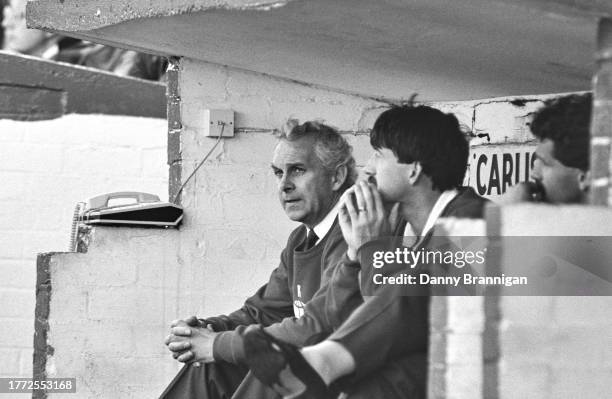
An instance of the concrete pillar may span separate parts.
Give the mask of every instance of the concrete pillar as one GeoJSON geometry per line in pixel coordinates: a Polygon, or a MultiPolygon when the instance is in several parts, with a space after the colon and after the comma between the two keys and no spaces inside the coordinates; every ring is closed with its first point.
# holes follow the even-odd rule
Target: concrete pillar
{"type": "Polygon", "coordinates": [[[610,154],[611,150],[612,130],[612,18],[602,18],[599,23],[597,38],[597,53],[598,69],[593,79],[594,103],[591,127],[591,164],[592,182],[590,204],[607,206],[612,200],[612,187],[610,183],[610,178],[612,166],[610,154]]]}

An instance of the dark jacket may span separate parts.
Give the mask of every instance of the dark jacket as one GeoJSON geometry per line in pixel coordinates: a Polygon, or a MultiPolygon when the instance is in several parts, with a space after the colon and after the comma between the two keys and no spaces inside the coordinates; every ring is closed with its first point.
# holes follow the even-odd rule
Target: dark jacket
{"type": "Polygon", "coordinates": [[[243,358],[242,334],[247,325],[258,324],[268,327],[268,331],[279,339],[301,346],[313,336],[319,336],[326,330],[325,323],[306,310],[304,316],[295,318],[294,307],[300,308],[308,305],[326,283],[332,270],[346,251],[346,246],[336,217],[328,234],[314,247],[306,251],[301,250],[306,238],[307,229],[301,225],[290,234],[286,247],[282,252],[279,266],[273,271],[268,283],[259,289],[254,295],[247,299],[243,307],[231,314],[205,319],[205,322],[212,324],[215,331],[224,331],[216,337],[213,348],[215,359],[239,364],[243,358]]]}
{"type": "MultiPolygon", "coordinates": [[[[338,273],[343,269],[361,269],[361,289],[364,296],[373,295],[351,315],[351,319],[332,334],[330,338],[343,344],[352,354],[356,363],[356,369],[352,376],[338,381],[338,385],[352,398],[375,397],[421,398],[426,396],[429,329],[429,287],[425,286],[416,287],[407,292],[401,286],[373,286],[372,275],[382,270],[371,267],[372,251],[394,249],[402,241],[399,236],[403,234],[405,223],[401,223],[396,232],[398,239],[369,242],[360,248],[358,252],[359,262],[350,262],[346,256],[338,267],[338,273]],[[365,317],[355,317],[361,312],[365,317]]],[[[446,207],[439,217],[474,218],[483,218],[485,205],[487,200],[477,195],[472,188],[460,188],[458,194],[446,207]]],[[[425,237],[419,248],[428,248],[432,243],[432,232],[425,237]]],[[[386,275],[391,275],[405,271],[405,265],[395,269],[390,264],[386,275]]]]}

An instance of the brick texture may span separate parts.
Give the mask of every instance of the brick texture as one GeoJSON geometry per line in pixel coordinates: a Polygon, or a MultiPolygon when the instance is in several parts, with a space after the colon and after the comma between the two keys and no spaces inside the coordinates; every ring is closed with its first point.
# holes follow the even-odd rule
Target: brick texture
{"type": "MultiPolygon", "coordinates": [[[[530,397],[547,398],[599,398],[609,396],[612,371],[612,336],[611,332],[612,302],[609,296],[571,296],[527,297],[503,296],[499,303],[501,319],[497,327],[499,358],[496,364],[498,375],[498,388],[496,397],[501,399],[530,397]]],[[[600,221],[610,219],[611,213],[608,208],[584,207],[539,207],[524,205],[519,207],[502,209],[503,235],[511,236],[548,235],[553,231],[555,235],[568,236],[576,235],[609,237],[612,233],[611,225],[600,221]],[[580,220],[579,227],[575,220],[580,220]],[[540,223],[534,224],[536,218],[540,223]]],[[[502,269],[507,272],[506,265],[500,262],[502,269]]]]}
{"type": "MultiPolygon", "coordinates": [[[[69,115],[57,119],[33,122],[0,120],[0,154],[3,160],[0,170],[2,185],[0,192],[0,374],[21,377],[31,377],[34,327],[34,290],[36,279],[36,253],[67,250],[72,216],[76,202],[104,192],[131,190],[154,192],[165,199],[167,190],[166,141],[166,124],[164,120],[130,117],[91,115],[69,115]]],[[[136,279],[136,269],[124,267],[116,258],[107,270],[95,269],[78,280],[75,288],[104,276],[114,277],[117,286],[136,279]]],[[[86,299],[77,296],[67,301],[78,309],[86,309],[86,299]]]]}
{"type": "Polygon", "coordinates": [[[4,360],[0,364],[0,376],[4,376],[8,377],[15,376],[19,374],[19,367],[20,351],[13,349],[0,349],[0,357],[4,360]]]}

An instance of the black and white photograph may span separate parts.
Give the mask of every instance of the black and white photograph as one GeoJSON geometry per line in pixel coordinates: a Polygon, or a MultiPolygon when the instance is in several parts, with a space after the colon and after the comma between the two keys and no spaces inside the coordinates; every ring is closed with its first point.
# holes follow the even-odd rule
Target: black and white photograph
{"type": "Polygon", "coordinates": [[[0,398],[74,399],[597,399],[612,398],[612,0],[0,0],[0,182],[0,398]]]}

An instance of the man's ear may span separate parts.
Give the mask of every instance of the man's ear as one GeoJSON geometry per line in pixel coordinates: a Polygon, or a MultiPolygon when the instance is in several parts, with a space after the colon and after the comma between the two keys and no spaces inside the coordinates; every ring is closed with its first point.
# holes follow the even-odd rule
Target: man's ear
{"type": "Polygon", "coordinates": [[[422,165],[418,162],[414,162],[411,170],[409,173],[409,182],[414,186],[417,182],[422,173],[422,165]]]}
{"type": "Polygon", "coordinates": [[[348,177],[348,170],[347,165],[344,164],[337,167],[332,177],[332,190],[334,191],[338,191],[344,184],[348,177]]]}
{"type": "Polygon", "coordinates": [[[580,171],[578,175],[577,176],[579,189],[583,192],[588,192],[588,191],[590,187],[591,176],[590,171],[580,171]]]}

